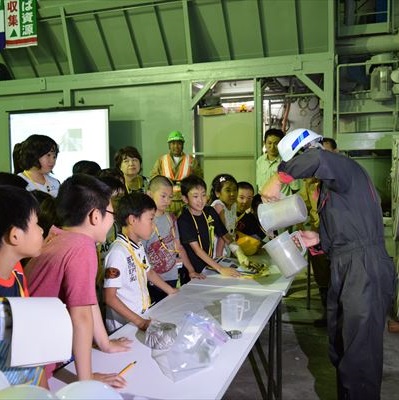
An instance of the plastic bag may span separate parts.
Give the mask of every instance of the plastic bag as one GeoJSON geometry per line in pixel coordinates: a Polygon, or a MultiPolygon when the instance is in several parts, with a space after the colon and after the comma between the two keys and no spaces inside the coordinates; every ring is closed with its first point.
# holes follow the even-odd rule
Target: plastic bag
{"type": "Polygon", "coordinates": [[[166,351],[153,350],[152,355],[157,362],[163,373],[173,381],[178,381],[196,372],[202,368],[208,367],[218,355],[221,347],[229,338],[220,325],[210,314],[205,311],[201,314],[191,313],[186,314],[181,328],[172,346],[166,351]]]}
{"type": "Polygon", "coordinates": [[[156,320],[152,320],[146,331],[145,344],[149,347],[153,349],[166,350],[170,348],[174,342],[177,336],[176,324],[163,322],[156,320]]]}

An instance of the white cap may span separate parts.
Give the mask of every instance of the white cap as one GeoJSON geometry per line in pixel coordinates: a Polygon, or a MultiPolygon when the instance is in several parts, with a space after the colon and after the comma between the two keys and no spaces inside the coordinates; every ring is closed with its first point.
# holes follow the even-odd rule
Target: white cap
{"type": "Polygon", "coordinates": [[[300,128],[287,133],[284,137],[278,144],[278,150],[281,157],[283,161],[289,161],[300,149],[304,147],[308,144],[316,140],[320,141],[322,138],[322,136],[308,129],[300,128]]]}

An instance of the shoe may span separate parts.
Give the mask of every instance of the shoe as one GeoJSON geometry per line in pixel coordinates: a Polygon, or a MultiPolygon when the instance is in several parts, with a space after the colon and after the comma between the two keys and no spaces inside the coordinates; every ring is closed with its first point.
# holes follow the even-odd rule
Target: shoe
{"type": "Polygon", "coordinates": [[[320,319],[315,319],[313,323],[314,327],[323,328],[323,327],[327,327],[327,320],[326,318],[322,318],[320,319]]]}

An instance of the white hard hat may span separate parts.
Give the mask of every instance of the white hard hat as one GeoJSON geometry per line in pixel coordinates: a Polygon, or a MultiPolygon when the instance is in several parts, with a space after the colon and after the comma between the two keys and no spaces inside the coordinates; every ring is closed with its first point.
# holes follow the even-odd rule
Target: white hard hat
{"type": "Polygon", "coordinates": [[[278,144],[278,150],[281,157],[283,161],[289,161],[300,149],[304,147],[308,144],[316,140],[320,141],[322,138],[322,136],[308,129],[300,128],[287,133],[284,137],[278,144]]]}

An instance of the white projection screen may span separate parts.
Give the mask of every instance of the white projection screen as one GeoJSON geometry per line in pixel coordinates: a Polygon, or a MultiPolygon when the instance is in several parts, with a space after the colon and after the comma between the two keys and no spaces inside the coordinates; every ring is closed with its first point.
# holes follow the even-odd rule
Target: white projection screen
{"type": "Polygon", "coordinates": [[[56,178],[62,182],[72,174],[72,167],[77,161],[84,160],[96,161],[103,168],[109,168],[109,107],[94,108],[64,109],[9,112],[10,147],[11,163],[11,168],[13,172],[12,152],[16,143],[20,143],[33,134],[42,134],[53,138],[58,145],[60,150],[53,173],[56,178]]]}

